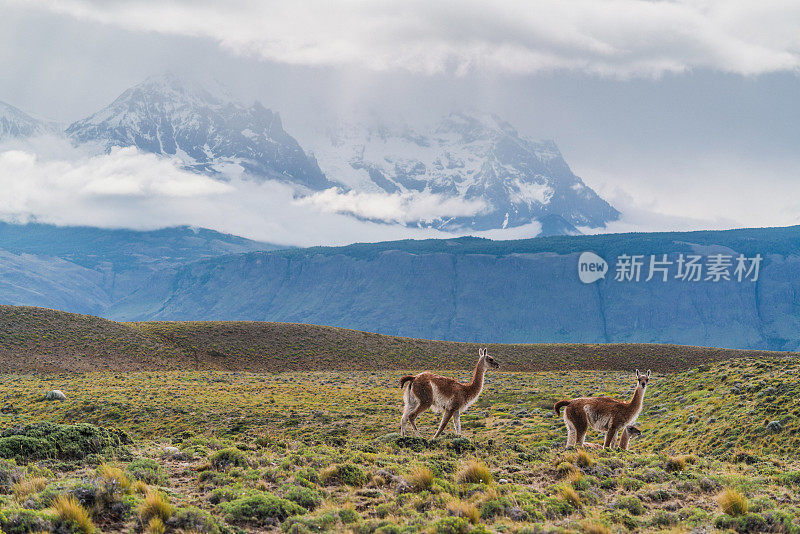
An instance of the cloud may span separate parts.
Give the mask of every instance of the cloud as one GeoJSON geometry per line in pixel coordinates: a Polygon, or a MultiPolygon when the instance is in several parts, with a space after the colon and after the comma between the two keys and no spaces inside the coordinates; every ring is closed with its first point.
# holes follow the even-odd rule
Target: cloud
{"type": "MultiPolygon", "coordinates": [[[[95,155],[85,153],[83,147],[73,147],[63,138],[42,138],[0,146],[0,188],[5,192],[0,197],[0,220],[19,222],[35,221],[60,225],[82,225],[146,230],[178,225],[198,226],[282,245],[341,245],[359,241],[377,241],[416,238],[448,238],[468,234],[498,238],[499,232],[444,232],[423,228],[408,228],[405,223],[420,219],[471,214],[483,205],[427,195],[348,194],[332,190],[319,193],[308,199],[298,199],[293,187],[276,181],[259,182],[235,178],[225,183],[183,170],[175,160],[140,152],[134,147],[113,149],[109,154],[95,155]],[[352,215],[373,219],[369,221],[356,219],[352,215]]],[[[535,237],[541,231],[538,223],[506,231],[507,238],[535,237]]]]}
{"type": "Polygon", "coordinates": [[[759,2],[748,0],[690,0],[660,1],[636,0],[491,0],[403,0],[300,0],[232,0],[225,2],[203,0],[9,0],[14,3],[134,31],[207,38],[233,53],[282,63],[311,66],[358,66],[380,71],[398,69],[426,73],[484,70],[518,73],[564,70],[618,77],[647,76],[704,68],[745,75],[798,70],[800,63],[800,4],[794,0],[759,2]]]}
{"type": "Polygon", "coordinates": [[[325,212],[349,214],[360,218],[400,224],[414,223],[421,220],[428,222],[439,219],[474,215],[486,209],[485,202],[478,200],[467,200],[451,197],[445,197],[427,192],[413,192],[388,194],[384,193],[371,193],[351,191],[344,192],[336,188],[331,188],[296,200],[299,205],[314,206],[325,212]]]}

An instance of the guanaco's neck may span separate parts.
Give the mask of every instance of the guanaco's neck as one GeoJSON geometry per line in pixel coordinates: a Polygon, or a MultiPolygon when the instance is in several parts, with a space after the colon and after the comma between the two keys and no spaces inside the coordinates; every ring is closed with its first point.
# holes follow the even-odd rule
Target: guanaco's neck
{"type": "Polygon", "coordinates": [[[473,377],[469,384],[467,384],[467,391],[470,396],[479,394],[483,388],[485,370],[483,366],[481,361],[479,360],[474,370],[473,377]]]}
{"type": "Polygon", "coordinates": [[[637,383],[634,393],[629,404],[632,409],[637,410],[642,406],[644,394],[644,389],[637,383]]]}

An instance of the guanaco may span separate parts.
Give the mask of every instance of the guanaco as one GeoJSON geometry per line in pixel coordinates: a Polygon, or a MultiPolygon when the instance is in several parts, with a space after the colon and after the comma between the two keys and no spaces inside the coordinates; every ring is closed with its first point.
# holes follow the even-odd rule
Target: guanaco
{"type": "Polygon", "coordinates": [[[607,397],[578,398],[558,401],[554,406],[555,415],[560,415],[560,409],[566,405],[563,418],[567,428],[567,447],[584,446],[585,438],[589,426],[600,432],[606,432],[603,448],[611,448],[615,446],[619,431],[635,423],[642,409],[644,394],[651,375],[650,369],[643,375],[637,368],[636,373],[637,381],[633,396],[629,402],[621,401],[607,397]]]}
{"type": "Polygon", "coordinates": [[[400,386],[403,391],[404,408],[400,426],[400,434],[406,436],[406,428],[409,423],[417,436],[421,435],[415,423],[416,418],[429,408],[436,413],[442,412],[441,422],[432,439],[437,438],[443,431],[452,417],[456,435],[461,435],[460,415],[477,400],[484,386],[484,377],[486,370],[490,367],[495,369],[499,368],[499,364],[485,349],[479,349],[479,358],[474,370],[472,379],[468,384],[463,384],[453,379],[426,372],[415,375],[403,376],[400,380],[400,386]]]}
{"type": "Polygon", "coordinates": [[[639,438],[641,434],[641,431],[638,427],[631,425],[625,427],[620,439],[619,448],[624,450],[628,450],[630,440],[639,438]]]}

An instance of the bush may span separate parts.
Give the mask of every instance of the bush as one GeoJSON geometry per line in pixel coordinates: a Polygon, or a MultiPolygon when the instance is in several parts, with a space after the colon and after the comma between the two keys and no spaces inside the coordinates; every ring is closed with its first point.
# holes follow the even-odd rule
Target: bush
{"type": "Polygon", "coordinates": [[[473,460],[466,463],[459,472],[456,477],[456,480],[460,483],[481,483],[487,485],[491,484],[493,480],[493,477],[488,467],[484,463],[474,460],[473,460]]]}
{"type": "Polygon", "coordinates": [[[223,502],[229,502],[236,499],[240,496],[237,491],[230,487],[220,487],[222,488],[217,488],[212,491],[209,496],[208,499],[210,503],[215,505],[219,504],[223,502]]]}
{"type": "Polygon", "coordinates": [[[167,481],[162,466],[152,459],[146,458],[139,458],[128,464],[126,470],[130,476],[137,480],[153,485],[163,485],[167,481]]]}
{"type": "Polygon", "coordinates": [[[22,469],[18,466],[14,460],[6,460],[0,459],[0,493],[7,493],[12,490],[13,485],[20,481],[23,477],[22,469]]]}
{"type": "Polygon", "coordinates": [[[226,503],[220,503],[220,508],[229,522],[249,522],[261,525],[269,524],[271,520],[282,521],[291,516],[305,514],[308,510],[288,500],[280,498],[270,493],[259,493],[253,495],[245,496],[226,503]]]}
{"type": "Polygon", "coordinates": [[[41,513],[31,510],[24,510],[3,511],[0,515],[0,530],[6,534],[27,534],[33,532],[49,532],[53,530],[53,526],[47,517],[42,517],[41,513]]]}
{"type": "Polygon", "coordinates": [[[618,498],[614,504],[614,508],[621,509],[628,511],[631,515],[640,515],[645,512],[645,508],[640,499],[632,496],[623,496],[618,498]]]}
{"type": "Polygon", "coordinates": [[[342,465],[334,465],[327,468],[320,473],[320,479],[324,484],[329,485],[336,484],[353,486],[358,487],[363,486],[369,479],[366,473],[357,466],[350,464],[344,464],[342,465]]]}
{"type": "Polygon", "coordinates": [[[226,470],[231,467],[248,467],[248,459],[244,452],[235,448],[227,448],[215,452],[209,457],[209,461],[212,467],[218,470],[226,470]]]}
{"type": "Polygon", "coordinates": [[[732,488],[726,488],[717,495],[716,499],[721,508],[724,513],[730,516],[738,516],[746,514],[748,510],[748,499],[740,492],[732,488]]]}
{"type": "Polygon", "coordinates": [[[53,502],[53,507],[57,518],[56,525],[58,530],[65,528],[69,531],[85,534],[90,534],[94,533],[96,529],[86,509],[72,496],[63,495],[59,497],[53,502]]]}
{"type": "Polygon", "coordinates": [[[434,480],[434,474],[427,466],[414,466],[404,478],[412,489],[417,492],[430,489],[434,480]]]}
{"type": "Polygon", "coordinates": [[[436,534],[466,534],[470,532],[470,525],[463,517],[446,517],[437,521],[434,526],[436,534]]]}
{"type": "Polygon", "coordinates": [[[170,518],[166,524],[172,529],[179,529],[188,532],[192,532],[202,534],[220,534],[220,528],[216,520],[208,512],[193,506],[189,506],[191,507],[178,509],[170,518]]]}
{"type": "Polygon", "coordinates": [[[284,498],[285,498],[311,511],[317,508],[322,502],[322,497],[318,491],[310,488],[299,486],[286,486],[284,489],[284,498]]]}
{"type": "Polygon", "coordinates": [[[322,532],[330,530],[337,524],[337,515],[333,512],[329,512],[317,517],[303,516],[294,516],[286,520],[281,526],[283,531],[289,534],[298,534],[312,532],[322,532]]]}
{"type": "Polygon", "coordinates": [[[344,508],[338,511],[340,520],[345,524],[351,524],[359,522],[361,520],[361,516],[352,508],[344,508]]]}
{"type": "Polygon", "coordinates": [[[31,461],[50,459],[65,461],[83,460],[92,455],[108,455],[127,456],[131,453],[126,446],[132,443],[126,432],[114,429],[107,429],[84,423],[72,425],[49,423],[38,423],[24,426],[10,428],[0,433],[0,458],[14,459],[19,463],[27,463],[31,461]]]}

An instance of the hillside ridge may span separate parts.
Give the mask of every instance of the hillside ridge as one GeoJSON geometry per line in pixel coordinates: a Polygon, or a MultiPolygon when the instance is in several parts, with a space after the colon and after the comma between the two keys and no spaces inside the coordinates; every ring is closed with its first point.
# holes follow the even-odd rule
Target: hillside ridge
{"type": "Polygon", "coordinates": [[[123,323],[90,316],[42,308],[18,306],[0,306],[0,368],[6,373],[181,370],[216,370],[270,372],[310,370],[369,371],[400,369],[468,369],[472,367],[479,346],[485,346],[501,363],[501,371],[631,370],[637,367],[650,368],[659,372],[673,372],[717,361],[747,357],[770,358],[794,354],[784,352],[728,349],[662,344],[541,343],[537,344],[461,343],[390,336],[335,327],[290,323],[234,321],[139,322],[123,323]]]}

